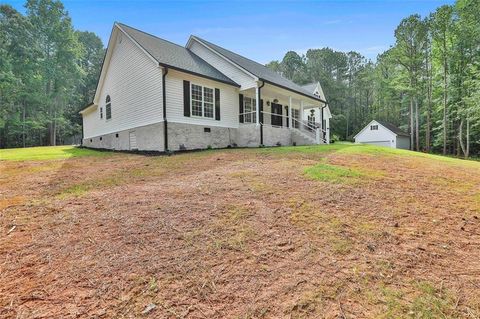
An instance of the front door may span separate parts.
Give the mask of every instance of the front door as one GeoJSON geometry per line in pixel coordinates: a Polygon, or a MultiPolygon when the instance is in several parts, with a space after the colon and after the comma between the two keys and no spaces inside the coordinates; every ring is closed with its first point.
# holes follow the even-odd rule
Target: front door
{"type": "Polygon", "coordinates": [[[271,120],[271,125],[274,126],[282,126],[282,105],[274,103],[272,103],[271,106],[272,111],[271,120]]]}

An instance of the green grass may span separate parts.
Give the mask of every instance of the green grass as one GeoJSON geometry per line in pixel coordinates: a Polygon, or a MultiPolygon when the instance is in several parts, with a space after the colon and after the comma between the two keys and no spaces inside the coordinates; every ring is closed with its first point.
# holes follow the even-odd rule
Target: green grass
{"type": "Polygon", "coordinates": [[[297,146],[270,147],[259,149],[259,152],[264,153],[282,154],[295,153],[322,153],[339,151],[354,146],[356,144],[345,142],[336,143],[327,145],[319,145],[297,146]]]}
{"type": "Polygon", "coordinates": [[[309,178],[325,182],[340,183],[347,183],[359,181],[361,178],[367,176],[359,170],[348,168],[342,167],[321,162],[305,169],[304,172],[309,178]]]}
{"type": "Polygon", "coordinates": [[[5,149],[0,149],[0,160],[17,161],[40,160],[47,160],[64,159],[76,157],[89,156],[107,156],[112,154],[111,152],[97,151],[89,149],[74,147],[76,146],[51,146],[49,147],[33,147],[27,148],[5,149]]]}

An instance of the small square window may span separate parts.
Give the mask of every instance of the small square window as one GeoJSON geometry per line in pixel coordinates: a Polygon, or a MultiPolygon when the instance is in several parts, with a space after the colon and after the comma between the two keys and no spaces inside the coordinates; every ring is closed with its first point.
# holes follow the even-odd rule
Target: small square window
{"type": "Polygon", "coordinates": [[[204,132],[211,132],[211,128],[207,127],[205,127],[204,130],[204,132]]]}
{"type": "Polygon", "coordinates": [[[378,130],[378,125],[371,125],[370,128],[372,130],[378,130]]]}
{"type": "Polygon", "coordinates": [[[102,137],[100,137],[99,140],[102,141],[102,137]]]}
{"type": "Polygon", "coordinates": [[[116,136],[117,139],[119,136],[119,134],[117,132],[115,136],[116,136]]]}
{"type": "Polygon", "coordinates": [[[90,138],[90,142],[93,142],[92,138],[91,140],[90,138]]]}

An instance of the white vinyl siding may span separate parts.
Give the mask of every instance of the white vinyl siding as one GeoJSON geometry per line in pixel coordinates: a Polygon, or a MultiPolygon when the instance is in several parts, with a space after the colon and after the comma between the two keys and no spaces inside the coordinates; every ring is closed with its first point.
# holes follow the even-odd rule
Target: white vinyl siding
{"type": "Polygon", "coordinates": [[[162,70],[155,65],[152,60],[127,37],[123,35],[121,43],[114,41],[112,56],[109,64],[105,63],[106,70],[105,79],[98,98],[99,107],[92,112],[83,115],[84,131],[84,138],[90,138],[163,121],[162,108],[162,70]],[[111,119],[107,120],[106,107],[106,98],[108,94],[111,99],[111,119]],[[98,108],[102,108],[103,118],[100,118],[100,112],[98,108]]]}
{"type": "Polygon", "coordinates": [[[242,90],[248,88],[255,87],[256,85],[254,77],[247,73],[243,71],[238,67],[227,61],[216,53],[207,48],[202,44],[193,39],[190,46],[190,50],[214,67],[222,73],[231,79],[235,82],[240,85],[242,90]]]}
{"type": "Polygon", "coordinates": [[[386,146],[394,148],[396,147],[396,143],[397,135],[383,126],[378,124],[375,120],[365,127],[360,133],[355,136],[355,143],[362,143],[375,145],[382,146],[386,146]],[[376,125],[377,129],[372,130],[371,127],[376,125]]]}
{"type": "MultiPolygon", "coordinates": [[[[174,70],[169,70],[166,80],[166,96],[167,120],[170,122],[211,126],[229,127],[234,128],[238,127],[239,101],[238,94],[238,88],[233,86],[174,70]],[[220,119],[219,121],[214,118],[201,117],[195,116],[191,113],[190,117],[184,116],[183,83],[184,79],[192,84],[214,89],[216,88],[220,90],[220,119]]],[[[191,105],[193,100],[191,99],[191,105]]]]}

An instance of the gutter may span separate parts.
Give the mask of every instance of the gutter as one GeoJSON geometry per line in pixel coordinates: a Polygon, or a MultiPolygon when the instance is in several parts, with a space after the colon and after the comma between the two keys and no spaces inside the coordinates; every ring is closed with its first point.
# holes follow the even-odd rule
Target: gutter
{"type": "Polygon", "coordinates": [[[162,106],[164,126],[164,150],[165,152],[169,152],[168,145],[168,131],[166,111],[167,110],[166,105],[166,76],[168,73],[169,69],[165,67],[162,70],[162,100],[163,104],[162,106]]]}
{"type": "MultiPolygon", "coordinates": [[[[264,86],[265,85],[265,81],[262,81],[262,85],[258,87],[258,104],[260,107],[261,99],[261,90],[264,86]]],[[[260,145],[263,145],[263,120],[262,123],[258,123],[260,124],[260,145]]],[[[256,111],[260,112],[260,108],[256,111]]],[[[263,112],[263,109],[262,110],[263,112]]]]}

